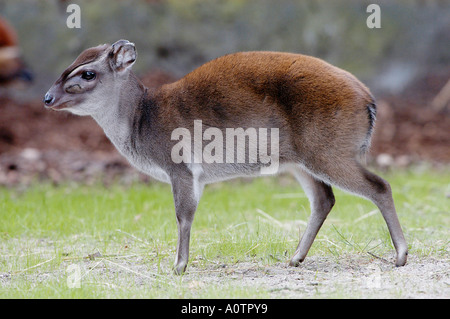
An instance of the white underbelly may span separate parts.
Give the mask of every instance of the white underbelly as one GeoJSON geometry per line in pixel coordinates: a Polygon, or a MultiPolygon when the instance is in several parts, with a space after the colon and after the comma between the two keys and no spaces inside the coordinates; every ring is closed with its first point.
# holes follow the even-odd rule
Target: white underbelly
{"type": "Polygon", "coordinates": [[[171,184],[169,176],[162,168],[155,164],[154,163],[136,160],[132,158],[127,157],[127,158],[131,165],[138,169],[140,171],[159,181],[171,184]]]}

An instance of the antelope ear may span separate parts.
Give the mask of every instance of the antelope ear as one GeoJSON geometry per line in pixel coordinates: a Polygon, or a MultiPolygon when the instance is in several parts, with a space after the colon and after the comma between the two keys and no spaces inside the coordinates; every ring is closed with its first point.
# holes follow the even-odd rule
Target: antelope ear
{"type": "Polygon", "coordinates": [[[126,40],[119,40],[112,45],[109,53],[110,63],[112,69],[118,72],[122,72],[131,67],[134,63],[137,57],[137,54],[134,43],[132,43],[126,40]]]}

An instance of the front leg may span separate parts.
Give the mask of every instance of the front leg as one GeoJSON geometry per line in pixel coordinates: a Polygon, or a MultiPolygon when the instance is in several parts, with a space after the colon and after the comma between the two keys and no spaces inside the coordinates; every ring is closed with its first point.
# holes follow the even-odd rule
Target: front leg
{"type": "Polygon", "coordinates": [[[177,248],[177,254],[174,266],[174,273],[180,275],[185,271],[188,262],[189,254],[189,250],[190,232],[195,213],[200,197],[202,190],[198,182],[198,177],[191,174],[186,174],[186,176],[173,178],[172,181],[172,190],[174,198],[176,216],[177,220],[178,235],[177,248]]]}

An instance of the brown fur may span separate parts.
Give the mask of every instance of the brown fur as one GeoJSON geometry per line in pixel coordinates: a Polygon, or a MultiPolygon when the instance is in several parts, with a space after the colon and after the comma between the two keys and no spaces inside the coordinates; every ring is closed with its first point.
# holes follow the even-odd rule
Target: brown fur
{"type": "Polygon", "coordinates": [[[280,127],[281,156],[289,160],[298,160],[298,156],[308,156],[320,166],[326,165],[330,158],[345,156],[355,157],[366,139],[370,126],[366,105],[373,102],[370,91],[352,75],[321,60],[312,57],[296,54],[268,52],[245,52],[225,56],[207,63],[176,82],[162,87],[155,95],[156,101],[162,107],[160,119],[169,132],[178,127],[191,127],[194,119],[202,119],[207,125],[221,128],[230,127],[280,127]]]}

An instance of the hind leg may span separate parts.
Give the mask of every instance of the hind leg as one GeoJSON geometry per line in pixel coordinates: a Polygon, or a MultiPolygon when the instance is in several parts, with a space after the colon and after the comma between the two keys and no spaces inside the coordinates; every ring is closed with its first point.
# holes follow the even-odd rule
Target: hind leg
{"type": "Polygon", "coordinates": [[[397,215],[392,195],[391,188],[388,182],[367,170],[354,160],[344,163],[341,158],[341,163],[334,163],[332,170],[328,170],[322,177],[327,180],[332,184],[351,192],[371,200],[380,210],[383,217],[388,227],[392,241],[396,250],[397,255],[396,260],[396,266],[402,266],[406,263],[407,257],[407,245],[397,215]]]}
{"type": "Polygon", "coordinates": [[[310,202],[311,210],[311,215],[304,233],[300,240],[297,248],[290,262],[290,266],[298,266],[298,264],[304,260],[318,232],[335,202],[333,192],[330,186],[319,180],[303,170],[299,168],[292,172],[304,190],[310,202]]]}
{"type": "Polygon", "coordinates": [[[388,227],[390,234],[392,240],[397,253],[396,266],[402,266],[406,264],[408,254],[406,241],[397,215],[390,185],[387,181],[374,174],[362,167],[360,167],[363,176],[366,184],[369,188],[369,192],[365,194],[360,194],[368,198],[379,208],[384,219],[388,227]]]}

